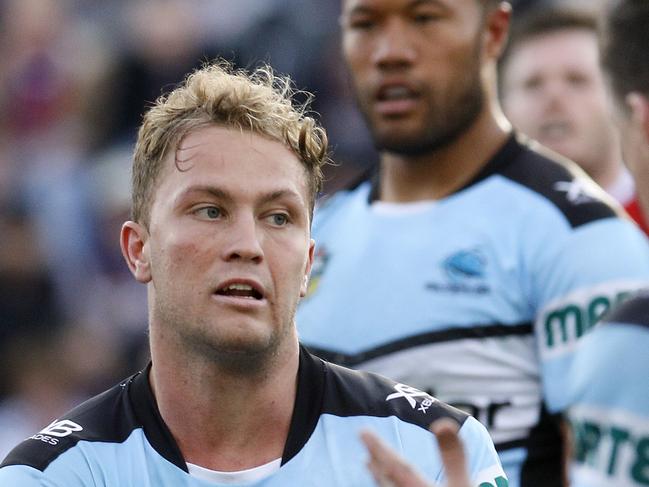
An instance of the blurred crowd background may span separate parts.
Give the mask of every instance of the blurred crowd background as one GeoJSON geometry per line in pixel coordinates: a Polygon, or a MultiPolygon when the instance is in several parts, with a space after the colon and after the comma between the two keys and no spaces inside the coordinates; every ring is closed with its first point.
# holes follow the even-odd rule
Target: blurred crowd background
{"type": "MultiPolygon", "coordinates": [[[[136,130],[145,107],[204,61],[219,55],[244,68],[263,61],[293,78],[297,88],[316,93],[313,106],[329,133],[336,165],[328,176],[326,191],[340,187],[376,161],[376,154],[351,97],[340,53],[338,26],[340,0],[0,0],[0,237],[0,432],[0,459],[9,448],[81,400],[106,388],[146,364],[146,288],[135,283],[121,257],[118,238],[121,223],[130,215],[130,157],[136,130]]],[[[513,0],[514,20],[526,10],[552,4],[549,0],[513,0]]],[[[601,1],[571,1],[594,10],[601,1]]]]}

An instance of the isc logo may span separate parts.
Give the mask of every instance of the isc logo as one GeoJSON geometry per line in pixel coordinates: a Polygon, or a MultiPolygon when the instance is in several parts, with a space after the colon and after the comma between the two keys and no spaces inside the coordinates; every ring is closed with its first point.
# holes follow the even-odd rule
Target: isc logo
{"type": "Polygon", "coordinates": [[[29,438],[32,439],[42,441],[49,444],[54,445],[58,444],[59,440],[56,438],[62,438],[68,436],[74,432],[83,430],[82,426],[69,420],[60,420],[52,423],[37,434],[29,438]]]}

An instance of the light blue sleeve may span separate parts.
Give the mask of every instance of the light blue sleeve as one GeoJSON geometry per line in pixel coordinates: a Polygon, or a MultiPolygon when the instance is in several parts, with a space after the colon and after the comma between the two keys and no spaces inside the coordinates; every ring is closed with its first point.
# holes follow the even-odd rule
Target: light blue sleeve
{"type": "MultiPolygon", "coordinates": [[[[578,348],[571,377],[571,394],[572,404],[568,411],[568,418],[573,434],[573,454],[570,471],[572,487],[596,487],[619,486],[639,487],[649,485],[649,353],[649,325],[617,323],[604,323],[581,342],[578,348]]],[[[649,312],[649,306],[642,317],[645,321],[649,312]]]]}
{"type": "Polygon", "coordinates": [[[13,465],[4,467],[0,469],[0,486],[5,487],[15,486],[26,487],[74,487],[81,486],[81,484],[59,483],[47,478],[41,471],[31,467],[20,465],[13,465]]]}
{"type": "Polygon", "coordinates": [[[532,293],[536,315],[534,324],[541,366],[540,370],[545,400],[550,412],[563,411],[568,405],[567,380],[578,341],[587,334],[606,312],[649,284],[649,243],[644,235],[630,221],[620,218],[605,218],[567,231],[544,229],[543,248],[535,257],[533,262],[535,278],[532,293]]]}

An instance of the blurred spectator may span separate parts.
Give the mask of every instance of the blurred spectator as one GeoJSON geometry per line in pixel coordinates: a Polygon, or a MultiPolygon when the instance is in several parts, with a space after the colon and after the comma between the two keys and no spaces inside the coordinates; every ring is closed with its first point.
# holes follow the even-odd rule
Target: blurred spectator
{"type": "Polygon", "coordinates": [[[11,372],[7,380],[8,394],[0,400],[0,457],[4,456],[18,442],[46,426],[54,419],[80,400],[97,393],[113,381],[116,373],[125,374],[125,368],[118,363],[120,357],[115,352],[115,342],[82,326],[56,326],[54,322],[36,329],[18,330],[8,342],[3,343],[0,365],[1,370],[11,372]]]}
{"type": "Polygon", "coordinates": [[[92,122],[102,98],[95,95],[95,89],[103,75],[107,60],[94,37],[80,27],[69,14],[66,3],[53,0],[8,0],[5,5],[2,41],[4,53],[0,92],[0,124],[6,135],[4,174],[8,191],[4,202],[23,209],[29,226],[33,228],[35,242],[55,285],[55,291],[65,313],[71,317],[84,296],[84,276],[94,265],[91,253],[87,206],[87,189],[82,176],[82,168],[85,158],[97,134],[93,131],[100,126],[92,122]]]}
{"type": "MultiPolygon", "coordinates": [[[[95,327],[98,333],[107,333],[122,344],[119,356],[129,366],[140,365],[147,338],[145,331],[147,326],[146,289],[134,281],[122,257],[117,236],[120,232],[122,223],[130,218],[131,199],[130,184],[131,151],[129,145],[116,145],[97,156],[87,173],[92,195],[90,202],[92,221],[94,251],[97,261],[96,273],[87,276],[88,296],[85,306],[85,321],[95,327]]],[[[126,370],[137,370],[130,367],[126,370]]]]}
{"type": "MultiPolygon", "coordinates": [[[[543,9],[530,12],[515,23],[510,35],[510,43],[501,64],[502,97],[504,111],[515,127],[562,155],[578,163],[588,174],[625,207],[631,209],[636,217],[639,213],[632,210],[637,206],[633,179],[623,164],[618,133],[612,119],[611,105],[600,66],[597,16],[585,10],[543,9]]],[[[639,222],[647,230],[642,218],[639,222]]]]}
{"type": "Polygon", "coordinates": [[[172,88],[184,78],[187,73],[215,54],[205,44],[194,3],[181,0],[163,0],[154,2],[147,0],[134,0],[119,12],[121,28],[118,32],[123,32],[123,50],[117,61],[111,80],[114,109],[112,124],[108,141],[120,143],[133,141],[143,113],[147,105],[172,88]]]}

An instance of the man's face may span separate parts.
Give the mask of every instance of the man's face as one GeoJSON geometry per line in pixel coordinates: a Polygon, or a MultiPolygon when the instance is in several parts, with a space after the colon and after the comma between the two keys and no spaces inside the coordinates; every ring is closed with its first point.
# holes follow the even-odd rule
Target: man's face
{"type": "Polygon", "coordinates": [[[514,48],[504,68],[503,77],[503,106],[506,114],[515,127],[548,147],[580,164],[588,172],[596,174],[599,161],[610,156],[617,143],[615,128],[611,121],[611,109],[602,72],[599,66],[599,55],[597,39],[594,33],[584,29],[565,29],[528,39],[514,48]]]}
{"type": "Polygon", "coordinates": [[[483,108],[483,93],[480,74],[481,60],[482,6],[475,0],[344,0],[341,18],[344,54],[350,71],[356,97],[379,149],[402,154],[420,154],[445,146],[466,130],[483,108]]]}
{"type": "Polygon", "coordinates": [[[305,294],[313,253],[313,244],[310,238],[309,203],[305,169],[295,155],[281,143],[247,132],[211,126],[191,132],[181,141],[177,153],[168,155],[152,205],[148,235],[143,252],[150,265],[149,293],[151,325],[178,342],[181,348],[211,357],[264,356],[277,350],[283,339],[294,334],[294,315],[298,299],[305,294]],[[175,166],[174,157],[178,160],[179,169],[175,166]]]}

